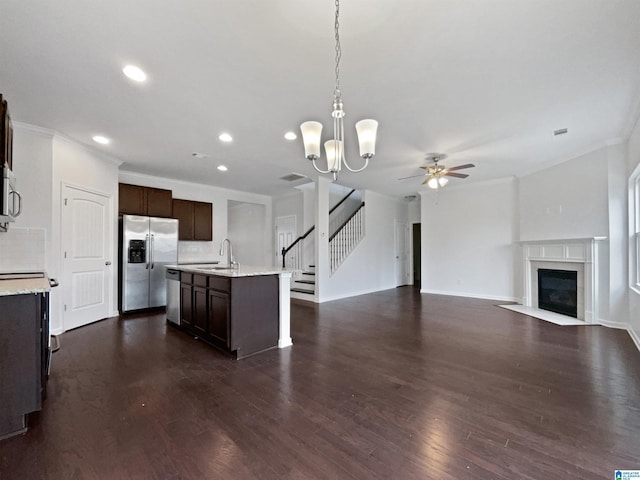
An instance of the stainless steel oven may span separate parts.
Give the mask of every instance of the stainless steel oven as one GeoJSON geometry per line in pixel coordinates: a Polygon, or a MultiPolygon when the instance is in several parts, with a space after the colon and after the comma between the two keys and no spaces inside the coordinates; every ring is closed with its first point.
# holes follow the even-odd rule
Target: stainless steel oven
{"type": "Polygon", "coordinates": [[[13,222],[20,214],[22,210],[22,198],[17,189],[15,176],[9,168],[7,164],[2,166],[2,175],[0,183],[0,231],[7,231],[10,222],[13,222]]]}

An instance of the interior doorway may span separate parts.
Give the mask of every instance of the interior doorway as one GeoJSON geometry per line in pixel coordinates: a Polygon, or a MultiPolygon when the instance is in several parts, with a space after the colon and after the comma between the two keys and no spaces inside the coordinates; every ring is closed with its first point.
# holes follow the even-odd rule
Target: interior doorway
{"type": "Polygon", "coordinates": [[[290,246],[296,238],[296,215],[290,215],[288,216],[283,216],[275,218],[275,233],[276,237],[275,242],[276,247],[275,256],[275,266],[282,266],[282,249],[290,246]]]}
{"type": "Polygon", "coordinates": [[[395,220],[395,249],[396,271],[396,286],[410,285],[409,253],[410,249],[408,236],[409,230],[408,224],[403,221],[395,220]]]}
{"type": "Polygon", "coordinates": [[[65,331],[85,325],[108,317],[112,293],[113,277],[112,256],[113,252],[112,217],[111,197],[68,185],[63,185],[62,212],[63,282],[61,282],[64,300],[63,327],[65,331]]]}
{"type": "Polygon", "coordinates": [[[421,288],[421,223],[412,223],[412,260],[413,282],[413,286],[417,288],[421,288]]]}

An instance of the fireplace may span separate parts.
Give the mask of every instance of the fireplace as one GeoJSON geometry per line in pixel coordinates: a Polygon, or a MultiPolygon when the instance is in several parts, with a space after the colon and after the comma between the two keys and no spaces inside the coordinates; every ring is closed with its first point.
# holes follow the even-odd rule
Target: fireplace
{"type": "Polygon", "coordinates": [[[523,257],[523,296],[522,305],[543,312],[555,312],[548,315],[560,314],[590,323],[598,323],[598,245],[606,237],[586,237],[581,238],[550,240],[529,240],[521,241],[523,257]],[[562,309],[571,306],[571,312],[555,310],[556,306],[543,306],[546,300],[553,300],[550,302],[563,304],[562,309]],[[550,275],[559,277],[548,280],[543,279],[542,288],[540,286],[539,271],[553,271],[550,275]],[[555,293],[545,292],[539,294],[539,290],[555,290],[555,293]],[[566,286],[569,281],[574,285],[570,289],[566,286]],[[569,280],[565,275],[570,275],[569,280]]]}
{"type": "Polygon", "coordinates": [[[565,315],[577,318],[578,314],[577,304],[578,302],[578,272],[566,270],[548,269],[540,268],[537,275],[538,285],[538,308],[565,315]]]}

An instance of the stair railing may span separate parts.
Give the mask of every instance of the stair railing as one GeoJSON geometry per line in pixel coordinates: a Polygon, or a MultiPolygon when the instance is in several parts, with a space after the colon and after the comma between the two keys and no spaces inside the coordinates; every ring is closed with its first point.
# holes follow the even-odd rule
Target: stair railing
{"type": "Polygon", "coordinates": [[[365,221],[364,210],[365,202],[362,202],[358,208],[337,230],[329,239],[329,253],[330,271],[332,275],[335,272],[358,244],[364,236],[364,219],[365,221]]]}
{"type": "MultiPolygon", "coordinates": [[[[283,248],[281,252],[282,258],[282,269],[287,267],[295,269],[302,269],[304,253],[304,241],[315,228],[315,224],[307,230],[304,234],[296,239],[289,247],[283,248]],[[287,255],[289,258],[289,265],[287,265],[287,255]]],[[[353,189],[334,206],[330,209],[329,214],[330,215],[346,201],[356,190],[353,189]]]]}

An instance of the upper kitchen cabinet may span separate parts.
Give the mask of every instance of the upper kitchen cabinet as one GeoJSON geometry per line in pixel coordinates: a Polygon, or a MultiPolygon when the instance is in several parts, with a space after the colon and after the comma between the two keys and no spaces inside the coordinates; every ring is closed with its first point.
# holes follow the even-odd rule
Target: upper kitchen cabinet
{"type": "Polygon", "coordinates": [[[12,161],[12,152],[13,134],[12,125],[6,100],[4,100],[2,94],[0,94],[0,167],[7,163],[10,170],[13,168],[12,161]]]}
{"type": "Polygon", "coordinates": [[[212,241],[212,204],[210,203],[178,199],[173,199],[173,218],[179,219],[179,240],[212,241]]]}
{"type": "Polygon", "coordinates": [[[172,218],[172,191],[169,190],[119,183],[119,215],[137,215],[172,218]]]}

